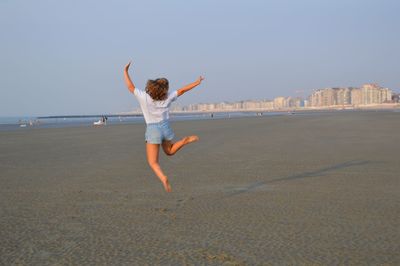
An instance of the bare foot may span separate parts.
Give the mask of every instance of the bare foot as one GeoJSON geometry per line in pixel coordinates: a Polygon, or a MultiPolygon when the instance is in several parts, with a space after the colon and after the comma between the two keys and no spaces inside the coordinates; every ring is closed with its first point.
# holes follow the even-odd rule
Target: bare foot
{"type": "Polygon", "coordinates": [[[199,139],[199,137],[195,135],[191,136],[188,136],[184,138],[184,143],[187,144],[198,141],[199,139]]]}
{"type": "Polygon", "coordinates": [[[164,180],[166,181],[162,181],[164,188],[166,192],[171,192],[172,190],[170,185],[168,179],[164,180]]]}

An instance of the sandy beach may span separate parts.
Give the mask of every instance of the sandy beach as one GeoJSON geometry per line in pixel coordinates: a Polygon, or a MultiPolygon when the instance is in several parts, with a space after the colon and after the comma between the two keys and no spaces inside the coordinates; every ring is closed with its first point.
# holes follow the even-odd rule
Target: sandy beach
{"type": "Polygon", "coordinates": [[[161,164],[170,180],[173,192],[165,193],[161,184],[147,165],[144,150],[144,125],[113,125],[99,128],[87,127],[18,130],[0,132],[0,265],[296,265],[400,265],[400,112],[366,112],[335,112],[317,115],[290,115],[175,122],[172,125],[177,137],[198,133],[200,141],[185,148],[172,158],[161,154],[161,164]]]}

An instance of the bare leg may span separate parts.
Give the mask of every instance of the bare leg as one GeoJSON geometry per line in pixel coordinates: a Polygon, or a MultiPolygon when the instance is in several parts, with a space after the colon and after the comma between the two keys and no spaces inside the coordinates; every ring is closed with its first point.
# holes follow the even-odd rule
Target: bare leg
{"type": "Polygon", "coordinates": [[[174,154],[184,146],[190,143],[195,142],[199,140],[198,136],[194,136],[196,135],[192,136],[189,136],[185,137],[178,141],[174,143],[173,143],[170,141],[164,140],[162,143],[162,147],[165,153],[166,154],[170,156],[174,155],[174,154]]]}
{"type": "Polygon", "coordinates": [[[171,192],[171,187],[170,185],[167,177],[163,172],[159,164],[158,157],[159,159],[159,152],[160,144],[152,144],[146,143],[147,158],[148,162],[149,165],[158,177],[163,184],[164,188],[165,188],[166,192],[171,192]]]}

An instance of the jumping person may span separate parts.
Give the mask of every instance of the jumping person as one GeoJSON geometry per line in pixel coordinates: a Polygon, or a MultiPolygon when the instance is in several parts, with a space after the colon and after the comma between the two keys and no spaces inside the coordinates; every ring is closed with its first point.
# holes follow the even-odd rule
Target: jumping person
{"type": "Polygon", "coordinates": [[[174,135],[169,123],[169,109],[172,102],[188,91],[201,84],[203,78],[201,75],[196,81],[170,93],[168,92],[169,86],[168,80],[164,78],[160,78],[153,80],[148,80],[145,91],[136,88],[131,79],[128,72],[131,62],[129,62],[124,69],[125,82],[130,92],[134,94],[139,102],[145,121],[147,126],[145,136],[147,157],[148,163],[151,168],[161,181],[166,191],[171,193],[171,187],[167,177],[163,172],[159,164],[159,151],[161,146],[166,155],[170,156],[173,155],[184,146],[188,144],[199,140],[198,136],[194,135],[185,137],[176,142],[172,142],[174,135]]]}

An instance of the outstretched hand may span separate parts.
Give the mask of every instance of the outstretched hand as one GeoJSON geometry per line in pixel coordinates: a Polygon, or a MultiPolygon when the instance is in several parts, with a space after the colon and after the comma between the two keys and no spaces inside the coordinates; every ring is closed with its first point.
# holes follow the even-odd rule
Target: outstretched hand
{"type": "Polygon", "coordinates": [[[130,64],[131,66],[131,61],[129,61],[129,63],[125,66],[125,70],[129,70],[130,64]]]}
{"type": "Polygon", "coordinates": [[[201,83],[204,79],[203,75],[202,77],[201,75],[196,81],[189,84],[185,86],[178,90],[178,96],[180,96],[187,92],[188,91],[192,89],[201,84],[201,83]]]}
{"type": "Polygon", "coordinates": [[[125,83],[131,93],[134,93],[135,87],[135,86],[132,81],[129,75],[128,71],[131,64],[131,61],[129,61],[129,63],[125,66],[124,71],[124,75],[125,83]]]}
{"type": "Polygon", "coordinates": [[[200,76],[197,81],[199,85],[204,79],[204,77],[202,76],[200,76]]]}

